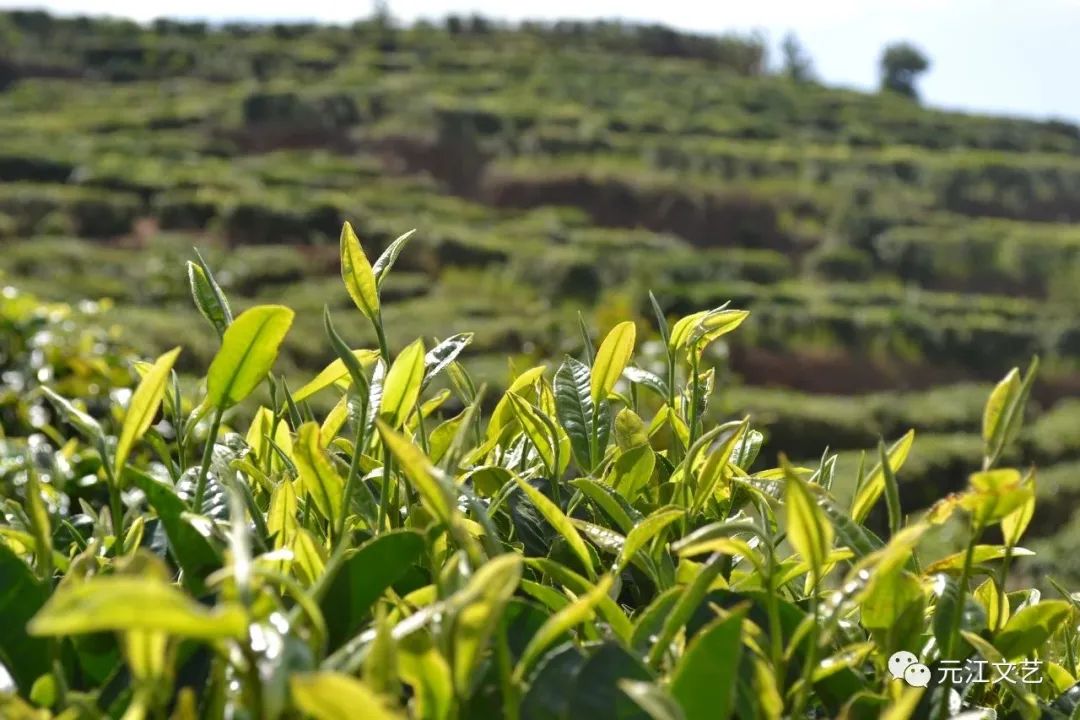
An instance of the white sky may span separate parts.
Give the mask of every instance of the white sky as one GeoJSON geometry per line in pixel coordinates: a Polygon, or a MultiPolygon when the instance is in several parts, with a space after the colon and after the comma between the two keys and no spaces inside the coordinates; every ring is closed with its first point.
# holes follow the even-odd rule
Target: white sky
{"type": "MultiPolygon", "coordinates": [[[[389,0],[390,13],[401,20],[476,12],[498,19],[616,18],[658,22],[697,32],[763,31],[774,49],[786,32],[794,30],[813,58],[818,73],[827,83],[866,88],[875,86],[879,52],[886,43],[899,39],[912,40],[930,56],[933,65],[920,84],[926,102],[941,107],[1080,120],[1080,67],[1080,0],[738,0],[541,0],[389,0]]],[[[332,0],[306,0],[288,3],[262,0],[186,0],[182,3],[143,0],[0,0],[0,8],[35,5],[63,13],[107,14],[147,20],[164,15],[207,19],[312,20],[346,22],[371,14],[372,0],[348,3],[332,0]]]]}

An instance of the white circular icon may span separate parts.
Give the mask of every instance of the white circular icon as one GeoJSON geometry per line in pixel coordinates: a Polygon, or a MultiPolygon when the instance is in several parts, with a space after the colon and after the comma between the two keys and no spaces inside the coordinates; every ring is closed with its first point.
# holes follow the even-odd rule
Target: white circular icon
{"type": "Polygon", "coordinates": [[[915,663],[910,665],[905,669],[903,677],[907,684],[913,687],[922,687],[924,688],[928,686],[931,678],[931,671],[927,665],[920,663],[915,663]]]}
{"type": "Polygon", "coordinates": [[[918,663],[918,658],[912,653],[908,651],[898,651],[891,656],[888,661],[888,667],[890,672],[894,678],[899,680],[905,678],[905,672],[908,667],[918,663]]]}

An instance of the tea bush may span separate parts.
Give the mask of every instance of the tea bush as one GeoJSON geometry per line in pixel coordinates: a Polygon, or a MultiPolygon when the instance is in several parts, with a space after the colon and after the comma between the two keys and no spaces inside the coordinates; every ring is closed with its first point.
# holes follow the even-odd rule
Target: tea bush
{"type": "Polygon", "coordinates": [[[202,381],[186,387],[174,370],[181,348],[131,366],[136,389],[99,402],[102,390],[126,384],[106,364],[86,361],[95,382],[73,385],[41,365],[34,349],[5,338],[4,363],[38,362],[13,402],[37,408],[27,426],[6,419],[0,479],[5,521],[0,530],[0,715],[6,718],[555,718],[1071,718],[1080,706],[1077,658],[1080,599],[1062,589],[1058,598],[1014,587],[1009,571],[1035,509],[1035,475],[1000,463],[1018,434],[1037,363],[1023,374],[1014,369],[993,389],[982,413],[980,468],[962,491],[941,498],[925,513],[901,507],[898,477],[913,446],[914,432],[879,447],[851,478],[838,478],[836,456],[826,452],[815,465],[757,462],[762,438],[749,417],[713,424],[708,413],[718,376],[706,348],[738,328],[749,313],[723,305],[670,322],[657,307],[660,373],[634,364],[638,328],[632,321],[615,324],[597,344],[583,323],[584,353],[558,365],[517,368],[505,394],[492,398],[458,363],[473,335],[455,334],[430,344],[420,338],[392,355],[383,318],[383,285],[411,234],[400,236],[371,264],[349,224],[340,237],[341,272],[348,295],[378,341],[375,348],[353,349],[326,308],[322,323],[337,360],[293,391],[272,372],[295,312],[281,305],[256,305],[237,315],[202,259],[186,266],[194,302],[220,341],[202,381]],[[978,663],[1032,666],[1041,683],[976,681],[978,663]],[[892,676],[889,658],[899,650],[928,665],[929,687],[916,687],[892,676]],[[875,534],[865,522],[884,502],[888,531],[875,534]],[[948,529],[960,539],[953,555],[932,541],[948,529]],[[834,480],[852,487],[850,504],[833,494],[834,480]],[[337,403],[319,417],[311,410],[320,395],[337,403]]]}

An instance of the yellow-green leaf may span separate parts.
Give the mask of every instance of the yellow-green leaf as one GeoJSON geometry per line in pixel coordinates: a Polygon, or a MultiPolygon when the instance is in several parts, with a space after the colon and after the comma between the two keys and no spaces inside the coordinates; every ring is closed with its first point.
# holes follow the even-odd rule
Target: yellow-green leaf
{"type": "Polygon", "coordinates": [[[1005,412],[1012,401],[1020,392],[1021,384],[1019,369],[1014,367],[1008,373],[994,388],[989,397],[985,406],[982,421],[982,437],[988,447],[1003,430],[1003,422],[1006,418],[1005,412]]]}
{"type": "Polygon", "coordinates": [[[613,581],[611,576],[604,576],[593,588],[547,619],[533,635],[522,654],[514,672],[515,679],[521,681],[530,667],[551,644],[572,628],[590,619],[597,604],[606,598],[613,581]]]}
{"type": "Polygon", "coordinates": [[[570,548],[582,563],[590,579],[595,576],[594,566],[586,544],[571,521],[558,506],[537,489],[516,474],[512,474],[513,479],[537,509],[559,534],[563,536],[570,548]]]}
{"type": "Polygon", "coordinates": [[[371,266],[350,223],[345,222],[340,237],[340,253],[342,277],[349,295],[363,314],[374,322],[379,314],[380,306],[377,281],[371,266]]]}
{"type": "Polygon", "coordinates": [[[66,584],[59,588],[27,626],[32,635],[64,636],[98,632],[134,630],[165,633],[173,636],[208,639],[244,637],[247,630],[245,614],[240,606],[220,603],[213,611],[191,599],[174,586],[152,577],[141,577],[115,575],[95,577],[85,581],[66,584]]]}
{"type": "MultiPolygon", "coordinates": [[[[852,519],[859,524],[864,520],[885,489],[885,474],[884,469],[879,462],[869,474],[854,499],[851,513],[852,519]]],[[[889,466],[894,474],[899,472],[907,457],[914,441],[915,431],[911,430],[889,448],[887,455],[889,466]]]]}
{"type": "Polygon", "coordinates": [[[654,512],[634,527],[626,536],[625,542],[615,564],[616,572],[621,572],[641,548],[670,524],[684,514],[683,510],[674,507],[672,508],[662,508],[654,512]]]}
{"type": "MultiPolygon", "coordinates": [[[[557,447],[548,426],[541,417],[539,412],[527,401],[512,392],[507,394],[515,414],[525,434],[533,444],[548,470],[554,473],[555,463],[555,454],[557,447]]],[[[550,421],[554,428],[554,423],[550,421]]]]}
{"type": "Polygon", "coordinates": [[[239,315],[224,333],[222,344],[209,369],[207,380],[207,400],[214,407],[227,408],[246,398],[264,379],[274,364],[279,348],[293,321],[294,313],[291,309],[278,305],[264,305],[251,308],[239,315]]]}
{"type": "Polygon", "coordinates": [[[377,420],[377,427],[383,442],[395,458],[407,478],[417,491],[425,507],[440,521],[446,523],[450,523],[450,500],[434,474],[438,471],[419,448],[383,421],[377,420]]]}
{"type": "Polygon", "coordinates": [[[246,442],[251,449],[256,459],[263,463],[269,456],[271,470],[281,468],[282,461],[278,454],[266,440],[272,434],[273,441],[286,455],[291,456],[293,451],[292,439],[288,423],[282,418],[274,429],[274,412],[264,406],[260,406],[256,411],[246,437],[246,442]]]}
{"type": "Polygon", "coordinates": [[[345,720],[349,718],[362,718],[366,720],[402,720],[403,716],[389,708],[383,698],[358,679],[340,673],[328,672],[294,674],[289,681],[293,701],[301,711],[317,720],[345,720]]]}
{"type": "Polygon", "coordinates": [[[484,650],[489,643],[501,618],[507,603],[516,590],[522,574],[522,557],[515,553],[506,553],[490,560],[479,568],[470,580],[462,594],[471,600],[456,612],[453,619],[453,672],[455,685],[463,695],[473,686],[474,676],[479,669],[484,650]]]}
{"type": "Polygon", "coordinates": [[[320,444],[320,429],[315,422],[307,422],[298,429],[298,441],[294,453],[294,459],[304,491],[314,500],[316,506],[322,515],[333,522],[337,521],[342,511],[342,497],[344,490],[344,482],[333,467],[320,444]]]}
{"type": "Polygon", "coordinates": [[[278,548],[285,547],[289,545],[299,525],[296,519],[298,508],[298,500],[291,481],[285,480],[275,487],[271,495],[266,521],[268,531],[274,539],[274,546],[278,548]]]}
{"type": "Polygon", "coordinates": [[[181,349],[178,347],[159,356],[143,377],[131,397],[117,443],[115,457],[115,469],[117,476],[121,475],[122,469],[135,442],[139,440],[149,427],[160,406],[173,365],[181,349]]]}
{"type": "Polygon", "coordinates": [[[591,372],[590,388],[593,404],[597,404],[611,392],[633,354],[636,334],[636,328],[634,322],[626,321],[618,324],[607,335],[596,353],[591,372]]]}
{"type": "Polygon", "coordinates": [[[674,351],[679,349],[688,342],[692,333],[698,322],[711,312],[707,310],[694,313],[679,320],[672,326],[669,338],[669,350],[674,351]]]}
{"type": "Polygon", "coordinates": [[[793,548],[808,562],[815,582],[820,580],[833,542],[834,532],[828,518],[813,497],[807,485],[785,462],[785,500],[784,504],[787,520],[788,539],[793,548]]]}
{"type": "Polygon", "coordinates": [[[516,377],[508,389],[506,394],[501,398],[492,412],[489,422],[486,436],[489,441],[497,438],[503,427],[514,419],[513,409],[507,396],[513,392],[530,401],[535,394],[529,388],[541,377],[546,370],[546,366],[542,365],[528,369],[516,377]]]}
{"type": "Polygon", "coordinates": [[[1001,520],[1001,528],[1005,544],[1013,547],[1019,542],[1027,528],[1034,514],[1036,499],[1036,487],[1033,473],[1020,485],[1023,487],[1027,487],[1030,491],[1025,502],[1019,507],[1001,520]]]}
{"type": "Polygon", "coordinates": [[[394,361],[389,370],[384,381],[380,409],[380,418],[394,429],[400,428],[411,413],[419,396],[423,380],[425,351],[422,340],[418,339],[403,350],[394,361]]]}
{"type": "MultiPolygon", "coordinates": [[[[342,359],[338,358],[331,362],[310,381],[292,394],[294,401],[298,403],[343,379],[348,379],[349,372],[342,359]]],[[[353,355],[365,370],[376,362],[379,356],[378,351],[367,349],[352,350],[353,355]]]]}
{"type": "Polygon", "coordinates": [[[993,641],[994,646],[999,650],[1006,660],[1013,660],[1027,655],[1039,649],[1074,612],[1070,602],[1063,600],[1049,600],[1024,608],[1011,617],[993,641]]]}

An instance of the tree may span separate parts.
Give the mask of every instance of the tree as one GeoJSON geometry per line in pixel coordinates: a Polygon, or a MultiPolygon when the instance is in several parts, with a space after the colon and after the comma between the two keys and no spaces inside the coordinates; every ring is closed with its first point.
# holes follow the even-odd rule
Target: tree
{"type": "Polygon", "coordinates": [[[911,98],[918,98],[918,93],[915,87],[916,77],[930,68],[930,61],[918,48],[907,42],[899,42],[888,45],[883,52],[880,63],[882,89],[898,93],[911,98]]]}
{"type": "Polygon", "coordinates": [[[782,74],[797,82],[806,82],[812,80],[814,74],[812,60],[794,33],[789,32],[784,38],[781,44],[782,62],[782,74]]]}

